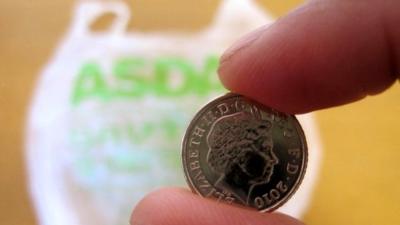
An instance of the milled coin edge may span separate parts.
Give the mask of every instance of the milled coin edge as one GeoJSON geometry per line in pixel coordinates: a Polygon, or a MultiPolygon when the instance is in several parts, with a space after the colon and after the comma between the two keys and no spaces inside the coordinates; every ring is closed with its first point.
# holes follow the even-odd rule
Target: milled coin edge
{"type": "MultiPolygon", "coordinates": [[[[260,103],[245,96],[238,94],[230,92],[214,99],[210,101],[201,107],[199,111],[194,115],[192,120],[189,124],[186,130],[181,143],[182,143],[181,149],[182,165],[184,172],[184,177],[192,192],[195,193],[204,198],[208,198],[196,189],[189,173],[188,169],[186,165],[186,157],[185,157],[187,141],[188,139],[190,129],[191,130],[198,120],[193,118],[200,118],[199,115],[203,114],[203,112],[207,110],[208,106],[212,105],[213,103],[218,101],[222,99],[237,98],[243,98],[252,103],[255,104],[262,109],[268,108],[269,109],[273,108],[265,106],[260,103]]],[[[284,198],[272,205],[264,209],[259,210],[257,211],[261,213],[275,211],[289,201],[298,190],[300,186],[304,179],[306,173],[308,162],[308,148],[305,134],[302,128],[300,123],[295,115],[284,113],[292,118],[295,124],[294,124],[299,134],[302,146],[304,150],[303,158],[303,162],[301,170],[300,169],[301,173],[297,179],[296,183],[292,187],[290,191],[284,198]]],[[[248,206],[243,206],[250,209],[257,210],[258,209],[248,206]]]]}
{"type": "Polygon", "coordinates": [[[197,190],[189,174],[188,167],[187,169],[186,162],[186,157],[185,157],[187,141],[188,141],[188,136],[190,136],[189,131],[191,131],[194,126],[198,120],[194,118],[201,118],[198,116],[204,113],[204,111],[208,111],[207,107],[222,99],[235,98],[237,98],[244,97],[240,95],[235,93],[230,92],[223,95],[217,97],[211,100],[202,106],[198,112],[194,115],[186,130],[181,143],[182,143],[181,150],[182,165],[184,172],[184,177],[192,192],[195,193],[204,198],[208,198],[205,196],[203,196],[203,194],[197,190]]]}

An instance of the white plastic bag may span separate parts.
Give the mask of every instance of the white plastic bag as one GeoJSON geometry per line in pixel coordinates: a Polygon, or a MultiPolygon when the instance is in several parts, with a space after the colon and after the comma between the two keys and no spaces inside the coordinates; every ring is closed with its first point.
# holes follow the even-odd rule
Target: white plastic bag
{"type": "MultiPolygon", "coordinates": [[[[89,1],[79,1],[74,12],[74,19],[65,37],[40,75],[30,112],[28,123],[26,148],[31,191],[41,225],[79,225],[98,224],[111,225],[126,224],[132,207],[148,192],[160,186],[175,185],[185,186],[180,159],[180,142],[187,124],[197,110],[209,100],[226,92],[218,81],[216,74],[219,55],[240,36],[264,24],[272,22],[272,18],[262,11],[251,0],[224,0],[214,21],[207,29],[194,33],[149,33],[133,32],[127,33],[125,29],[130,17],[128,7],[123,2],[89,1]],[[95,34],[89,30],[90,24],[103,14],[113,12],[117,16],[109,31],[95,34]]],[[[310,151],[309,168],[304,183],[294,197],[280,210],[299,218],[306,209],[318,168],[320,148],[311,115],[306,115],[299,117],[306,132],[310,151]]]]}

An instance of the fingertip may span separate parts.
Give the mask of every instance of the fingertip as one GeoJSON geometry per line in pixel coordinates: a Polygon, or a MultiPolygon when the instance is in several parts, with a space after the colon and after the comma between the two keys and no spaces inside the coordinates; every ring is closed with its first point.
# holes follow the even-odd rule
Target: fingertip
{"type": "Polygon", "coordinates": [[[130,222],[131,225],[142,225],[159,224],[172,225],[176,222],[174,218],[174,215],[170,213],[178,211],[179,205],[180,203],[187,194],[190,194],[188,190],[181,188],[176,188],[171,187],[167,188],[162,188],[154,191],[144,197],[136,206],[133,211],[131,215],[130,222]]]}
{"type": "Polygon", "coordinates": [[[390,66],[390,51],[384,35],[378,13],[373,6],[357,2],[327,1],[311,1],[261,32],[255,33],[256,37],[247,37],[247,43],[239,42],[239,47],[233,47],[222,57],[218,72],[221,81],[227,89],[246,96],[281,111],[293,114],[302,113],[352,102],[381,92],[393,84],[396,77],[392,74],[394,70],[390,66]],[[355,18],[366,18],[362,20],[355,20],[355,18]],[[359,35],[367,32],[370,35],[359,35]]]}
{"type": "Polygon", "coordinates": [[[130,221],[131,225],[184,225],[189,224],[216,225],[240,225],[244,224],[261,225],[267,224],[272,225],[303,225],[300,221],[286,215],[278,213],[260,213],[256,211],[238,207],[218,202],[198,196],[185,189],[177,188],[164,188],[151,193],[142,200],[138,204],[132,213],[130,221]]]}

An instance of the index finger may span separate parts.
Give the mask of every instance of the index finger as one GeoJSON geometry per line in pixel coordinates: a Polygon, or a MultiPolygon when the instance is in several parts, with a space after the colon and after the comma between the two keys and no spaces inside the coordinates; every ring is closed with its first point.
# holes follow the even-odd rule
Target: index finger
{"type": "Polygon", "coordinates": [[[291,13],[266,29],[260,29],[248,35],[227,51],[221,59],[221,64],[219,70],[220,77],[225,86],[233,91],[250,97],[262,103],[288,113],[303,113],[318,109],[349,103],[380,92],[389,87],[394,81],[399,73],[400,56],[400,16],[392,10],[400,7],[400,1],[336,1],[312,1],[291,13]]]}

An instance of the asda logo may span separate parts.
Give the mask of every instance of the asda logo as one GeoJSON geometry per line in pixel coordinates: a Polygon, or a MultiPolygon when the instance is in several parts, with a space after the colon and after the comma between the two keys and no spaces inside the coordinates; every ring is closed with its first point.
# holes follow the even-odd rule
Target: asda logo
{"type": "Polygon", "coordinates": [[[213,92],[220,92],[224,89],[218,80],[216,73],[219,61],[217,56],[207,56],[199,66],[187,59],[178,57],[161,57],[151,60],[138,57],[132,57],[122,58],[116,61],[112,66],[111,71],[105,71],[99,63],[95,62],[87,62],[81,67],[75,80],[72,92],[71,101],[72,105],[78,105],[88,100],[109,101],[117,99],[136,99],[151,95],[162,97],[177,97],[190,95],[201,96],[206,96],[213,92]]]}

